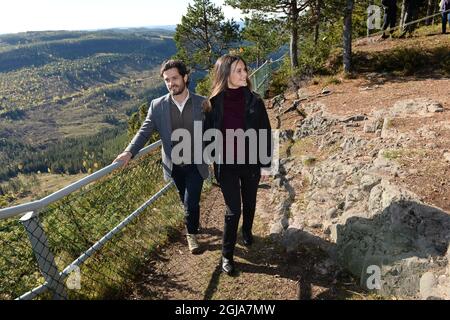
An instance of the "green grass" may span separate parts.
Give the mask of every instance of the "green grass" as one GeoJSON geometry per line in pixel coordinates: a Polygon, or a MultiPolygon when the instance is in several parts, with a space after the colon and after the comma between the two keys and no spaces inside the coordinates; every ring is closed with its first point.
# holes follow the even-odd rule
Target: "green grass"
{"type": "Polygon", "coordinates": [[[403,152],[402,150],[387,150],[383,152],[383,157],[389,160],[394,160],[398,159],[402,156],[403,152]]]}
{"type": "Polygon", "coordinates": [[[16,177],[11,179],[6,182],[0,184],[0,190],[5,193],[4,198],[5,200],[9,198],[3,205],[0,201],[0,207],[5,207],[40,199],[86,176],[88,174],[77,174],[73,175],[42,173],[35,174],[20,174],[16,177]]]}
{"type": "Polygon", "coordinates": [[[389,150],[384,150],[382,154],[384,158],[388,159],[389,160],[395,160],[399,162],[403,160],[408,158],[423,157],[427,154],[427,150],[421,149],[387,149],[389,150]]]}
{"type": "MultiPolygon", "coordinates": [[[[364,46],[355,48],[352,59],[352,72],[351,77],[355,77],[358,73],[367,73],[371,72],[384,73],[390,73],[396,76],[409,76],[436,73],[445,76],[450,75],[450,48],[448,45],[448,38],[439,34],[440,30],[440,25],[436,24],[432,26],[424,26],[415,30],[414,37],[403,42],[395,38],[388,44],[393,44],[393,48],[382,50],[376,50],[376,44],[370,44],[370,50],[365,51],[364,46]],[[436,35],[433,39],[429,35],[436,35]]],[[[329,74],[339,74],[342,70],[342,49],[334,49],[331,52],[326,63],[326,69],[329,74]]],[[[384,43],[379,43],[380,46],[384,43]]]]}
{"type": "Polygon", "coordinates": [[[357,72],[390,72],[405,76],[418,74],[435,70],[440,71],[445,75],[450,75],[450,46],[441,46],[433,48],[429,48],[418,45],[396,48],[392,50],[374,53],[356,52],[354,58],[354,67],[357,72]]]}
{"type": "Polygon", "coordinates": [[[327,85],[332,84],[337,85],[341,83],[342,83],[342,81],[336,77],[334,76],[329,76],[325,78],[324,84],[327,85]]]}
{"type": "Polygon", "coordinates": [[[310,157],[306,157],[303,161],[303,164],[306,166],[314,166],[316,163],[317,159],[314,157],[308,156],[310,157]]]}

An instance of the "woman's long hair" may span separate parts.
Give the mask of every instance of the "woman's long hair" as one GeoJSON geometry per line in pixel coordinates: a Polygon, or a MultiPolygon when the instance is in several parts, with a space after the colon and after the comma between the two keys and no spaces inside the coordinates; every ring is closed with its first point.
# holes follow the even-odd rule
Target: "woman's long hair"
{"type": "Polygon", "coordinates": [[[211,111],[211,99],[227,89],[228,87],[228,80],[231,73],[231,65],[235,62],[241,61],[244,63],[245,69],[247,72],[247,87],[252,91],[252,85],[250,80],[248,76],[248,70],[246,62],[239,56],[229,54],[225,54],[218,59],[215,64],[212,75],[212,80],[211,93],[207,100],[204,101],[203,108],[205,112],[211,111]]]}

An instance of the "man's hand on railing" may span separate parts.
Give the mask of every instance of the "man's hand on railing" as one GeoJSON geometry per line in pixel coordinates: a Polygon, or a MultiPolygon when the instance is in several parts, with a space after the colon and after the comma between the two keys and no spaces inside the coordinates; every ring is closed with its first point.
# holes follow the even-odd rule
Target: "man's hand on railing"
{"type": "Polygon", "coordinates": [[[131,152],[127,151],[125,151],[117,156],[113,163],[118,162],[123,162],[123,166],[126,166],[132,157],[132,156],[131,152]]]}

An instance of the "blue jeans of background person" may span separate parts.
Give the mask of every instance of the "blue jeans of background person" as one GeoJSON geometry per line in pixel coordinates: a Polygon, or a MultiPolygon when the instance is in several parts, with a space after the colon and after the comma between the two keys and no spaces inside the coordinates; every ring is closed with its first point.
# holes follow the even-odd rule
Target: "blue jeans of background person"
{"type": "Polygon", "coordinates": [[[442,15],[442,33],[446,33],[446,27],[448,21],[450,26],[450,13],[447,13],[443,12],[442,15]]]}
{"type": "Polygon", "coordinates": [[[199,227],[200,204],[199,206],[201,192],[203,183],[203,179],[200,174],[195,164],[190,164],[188,165],[173,165],[172,172],[172,177],[178,190],[180,198],[184,206],[186,227],[189,234],[197,234],[199,227]]]}

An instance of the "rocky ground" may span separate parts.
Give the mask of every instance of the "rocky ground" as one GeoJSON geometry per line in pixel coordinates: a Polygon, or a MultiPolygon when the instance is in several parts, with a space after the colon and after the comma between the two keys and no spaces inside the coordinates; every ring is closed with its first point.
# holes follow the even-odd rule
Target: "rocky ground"
{"type": "Polygon", "coordinates": [[[281,170],[275,182],[271,201],[279,201],[279,206],[271,225],[271,233],[282,234],[284,246],[289,251],[310,242],[320,245],[329,254],[331,261],[360,278],[360,286],[376,287],[376,292],[386,297],[450,299],[450,272],[448,247],[450,232],[450,79],[416,79],[397,81],[376,75],[365,75],[365,78],[351,79],[325,88],[318,85],[305,86],[296,92],[273,98],[270,103],[272,122],[281,129],[281,170]],[[374,267],[379,274],[379,282],[373,280],[374,267]]]}

